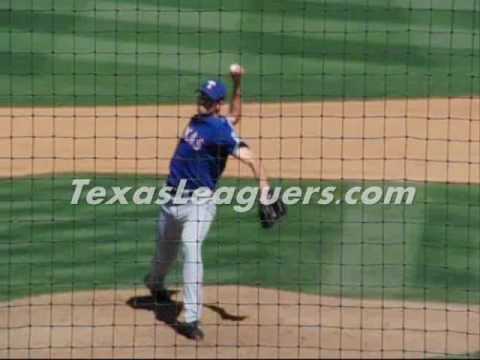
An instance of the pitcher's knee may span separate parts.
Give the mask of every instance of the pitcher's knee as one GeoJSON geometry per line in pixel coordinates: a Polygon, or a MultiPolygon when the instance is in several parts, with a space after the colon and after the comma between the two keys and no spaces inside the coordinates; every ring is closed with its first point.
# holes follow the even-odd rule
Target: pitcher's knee
{"type": "Polygon", "coordinates": [[[190,263],[202,263],[202,260],[201,247],[199,243],[194,241],[190,242],[186,241],[183,245],[183,249],[184,261],[190,263]]]}

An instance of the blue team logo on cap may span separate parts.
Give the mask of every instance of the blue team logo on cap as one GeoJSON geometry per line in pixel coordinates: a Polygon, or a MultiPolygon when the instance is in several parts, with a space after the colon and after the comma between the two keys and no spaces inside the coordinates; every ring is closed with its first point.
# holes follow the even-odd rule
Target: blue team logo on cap
{"type": "Polygon", "coordinates": [[[227,88],[225,84],[221,81],[219,80],[209,80],[202,84],[200,88],[200,92],[205,95],[210,99],[215,102],[218,102],[225,99],[227,95],[227,88]]]}

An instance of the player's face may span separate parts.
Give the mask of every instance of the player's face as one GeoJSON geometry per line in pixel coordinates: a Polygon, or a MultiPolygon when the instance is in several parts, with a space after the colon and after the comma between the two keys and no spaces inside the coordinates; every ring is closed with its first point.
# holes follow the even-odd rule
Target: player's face
{"type": "Polygon", "coordinates": [[[221,102],[217,102],[215,105],[215,107],[214,111],[216,114],[220,113],[221,109],[222,104],[223,106],[223,101],[219,101],[221,102]]]}
{"type": "Polygon", "coordinates": [[[213,102],[200,94],[198,98],[197,99],[198,111],[201,113],[213,113],[217,114],[220,112],[223,101],[217,102],[213,102]]]}

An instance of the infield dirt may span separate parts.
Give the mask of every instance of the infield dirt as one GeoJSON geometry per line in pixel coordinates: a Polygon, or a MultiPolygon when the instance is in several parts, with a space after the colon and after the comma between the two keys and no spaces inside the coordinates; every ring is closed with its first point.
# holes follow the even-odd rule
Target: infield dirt
{"type": "MultiPolygon", "coordinates": [[[[358,101],[317,103],[248,104],[244,105],[244,117],[239,127],[239,133],[263,159],[268,172],[272,177],[302,179],[369,179],[433,181],[475,183],[480,182],[480,98],[453,98],[451,99],[358,101]]],[[[195,106],[179,106],[107,107],[87,108],[0,108],[2,131],[0,139],[0,176],[6,176],[71,172],[166,174],[170,158],[187,121],[195,111],[195,106]]],[[[227,167],[226,176],[250,176],[249,169],[232,160],[227,167]]]]}

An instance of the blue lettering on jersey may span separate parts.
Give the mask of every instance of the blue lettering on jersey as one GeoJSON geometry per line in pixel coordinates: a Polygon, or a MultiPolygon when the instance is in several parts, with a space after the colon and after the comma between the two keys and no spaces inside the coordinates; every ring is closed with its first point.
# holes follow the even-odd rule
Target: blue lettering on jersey
{"type": "Polygon", "coordinates": [[[237,135],[233,126],[225,117],[212,115],[196,115],[190,122],[187,127],[183,136],[180,140],[170,164],[170,172],[167,181],[168,186],[177,187],[182,178],[186,180],[186,189],[194,190],[200,187],[207,187],[214,191],[219,178],[222,174],[225,168],[228,156],[236,152],[240,143],[240,139],[237,135]]]}

